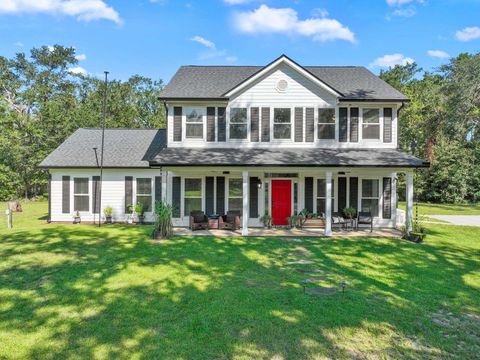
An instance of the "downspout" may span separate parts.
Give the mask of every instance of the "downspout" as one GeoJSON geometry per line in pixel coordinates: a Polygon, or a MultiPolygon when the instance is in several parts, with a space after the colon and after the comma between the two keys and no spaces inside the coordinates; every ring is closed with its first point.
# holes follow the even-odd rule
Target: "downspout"
{"type": "Polygon", "coordinates": [[[166,103],[166,100],[164,100],[163,103],[165,111],[165,126],[167,138],[167,147],[168,145],[168,107],[166,103]]]}
{"type": "Polygon", "coordinates": [[[405,100],[404,102],[403,100],[401,105],[397,110],[397,149],[400,149],[400,128],[399,124],[400,120],[399,118],[401,110],[402,110],[405,105],[405,100]]]}

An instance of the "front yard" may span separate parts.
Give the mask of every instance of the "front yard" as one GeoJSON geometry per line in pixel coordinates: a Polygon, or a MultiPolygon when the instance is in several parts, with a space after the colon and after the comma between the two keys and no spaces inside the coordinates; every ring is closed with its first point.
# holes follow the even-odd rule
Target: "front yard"
{"type": "Polygon", "coordinates": [[[452,357],[461,359],[476,358],[480,351],[480,228],[428,224],[429,235],[422,245],[394,239],[324,239],[241,238],[183,237],[160,243],[148,239],[152,228],[120,225],[97,227],[89,225],[47,225],[44,220],[46,203],[26,203],[23,214],[15,214],[13,231],[5,228],[5,214],[0,219],[0,358],[18,358],[213,359],[239,359],[412,358],[452,357]],[[318,277],[320,286],[339,288],[341,280],[347,281],[345,293],[315,296],[303,294],[302,279],[318,277]],[[287,263],[298,260],[299,253],[314,264],[298,265],[287,263]],[[317,273],[307,274],[297,270],[315,269],[317,273]]]}

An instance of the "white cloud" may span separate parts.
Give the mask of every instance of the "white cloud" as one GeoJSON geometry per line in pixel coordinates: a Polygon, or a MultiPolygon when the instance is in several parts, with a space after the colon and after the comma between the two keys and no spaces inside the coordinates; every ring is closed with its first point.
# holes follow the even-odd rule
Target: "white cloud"
{"type": "Polygon", "coordinates": [[[428,50],[427,53],[430,57],[445,59],[443,58],[449,58],[450,56],[447,52],[440,50],[428,50]]]}
{"type": "Polygon", "coordinates": [[[75,56],[76,60],[81,61],[85,61],[87,58],[88,57],[84,54],[79,54],[75,56]]]}
{"type": "Polygon", "coordinates": [[[60,14],[74,17],[78,20],[83,21],[89,21],[103,19],[110,20],[120,25],[121,21],[118,12],[108,5],[102,0],[2,0],[0,3],[0,13],[10,14],[31,13],[60,14]]]}
{"type": "Polygon", "coordinates": [[[13,44],[18,47],[22,47],[25,45],[20,41],[18,41],[13,44]]]}
{"type": "Polygon", "coordinates": [[[354,42],[355,38],[354,34],[350,29],[334,19],[314,17],[309,19],[301,20],[298,18],[298,14],[293,8],[271,8],[266,5],[262,5],[256,10],[236,13],[234,19],[234,24],[238,31],[251,34],[260,33],[267,33],[294,34],[310,37],[315,41],[323,42],[333,40],[344,40],[354,42]]]}
{"type": "Polygon", "coordinates": [[[252,0],[224,0],[224,2],[230,5],[235,5],[244,4],[254,1],[252,0]]]}
{"type": "Polygon", "coordinates": [[[228,56],[224,59],[228,62],[236,62],[238,59],[238,57],[236,56],[228,56]]]}
{"type": "Polygon", "coordinates": [[[387,4],[390,6],[399,6],[407,4],[412,2],[415,0],[386,0],[387,4]]]}
{"type": "Polygon", "coordinates": [[[195,36],[191,38],[190,39],[190,40],[198,43],[206,47],[211,49],[215,49],[215,45],[213,42],[198,35],[195,36]]]}
{"type": "Polygon", "coordinates": [[[403,66],[414,62],[414,59],[410,58],[411,57],[406,57],[402,54],[398,53],[394,54],[388,54],[378,58],[373,61],[369,66],[370,68],[383,67],[381,68],[393,67],[396,65],[401,65],[403,66]]]}
{"type": "Polygon", "coordinates": [[[480,38],[480,28],[475,26],[476,27],[468,27],[458,31],[455,34],[456,39],[460,41],[465,42],[473,40],[480,38]]]}
{"type": "Polygon", "coordinates": [[[73,67],[68,69],[68,72],[72,74],[81,75],[87,75],[87,70],[80,66],[76,66],[78,67],[73,67]]]}
{"type": "Polygon", "coordinates": [[[393,16],[404,17],[411,17],[415,15],[416,13],[416,11],[414,7],[409,7],[407,8],[402,8],[394,10],[392,13],[393,16]]]}
{"type": "Polygon", "coordinates": [[[55,50],[54,46],[50,45],[47,46],[47,47],[49,51],[49,52],[53,52],[55,50]]]}
{"type": "Polygon", "coordinates": [[[317,9],[313,9],[311,13],[313,17],[322,17],[320,18],[328,17],[329,13],[326,9],[322,8],[315,8],[317,9]]]}

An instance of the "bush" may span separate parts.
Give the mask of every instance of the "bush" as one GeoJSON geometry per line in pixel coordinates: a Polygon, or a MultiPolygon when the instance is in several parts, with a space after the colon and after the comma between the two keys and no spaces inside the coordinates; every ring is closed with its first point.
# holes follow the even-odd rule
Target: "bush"
{"type": "Polygon", "coordinates": [[[172,211],[173,210],[172,206],[160,201],[155,203],[155,216],[156,214],[155,231],[156,237],[167,239],[173,236],[172,211]]]}

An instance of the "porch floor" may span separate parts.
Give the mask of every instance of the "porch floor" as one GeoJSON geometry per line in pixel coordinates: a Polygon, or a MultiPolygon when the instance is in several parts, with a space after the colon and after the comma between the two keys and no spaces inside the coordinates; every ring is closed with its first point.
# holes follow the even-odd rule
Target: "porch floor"
{"type": "MultiPolygon", "coordinates": [[[[291,229],[277,228],[273,229],[255,228],[249,228],[249,236],[260,237],[324,237],[324,230],[321,228],[291,229]]],[[[331,237],[336,238],[345,238],[364,237],[369,238],[376,237],[399,238],[401,234],[400,230],[389,228],[384,228],[374,229],[373,232],[366,228],[352,231],[349,231],[334,229],[331,237]]],[[[241,228],[235,231],[227,230],[209,229],[211,230],[199,230],[193,231],[187,228],[181,227],[174,227],[174,234],[180,236],[205,236],[224,237],[241,236],[241,228]]]]}

